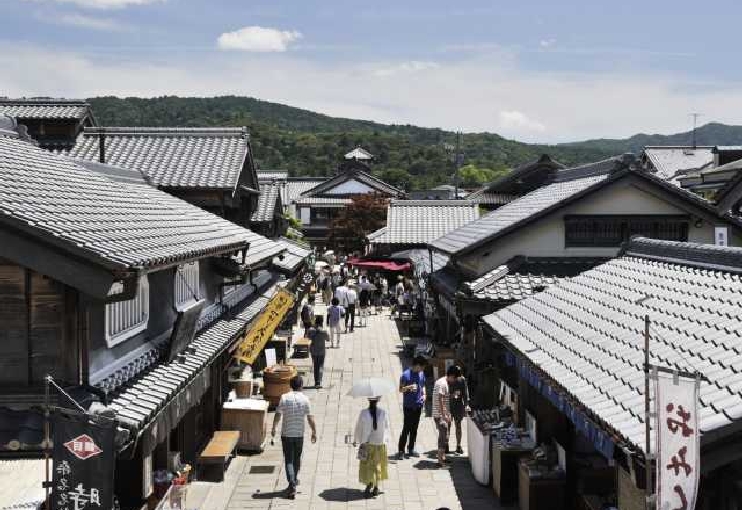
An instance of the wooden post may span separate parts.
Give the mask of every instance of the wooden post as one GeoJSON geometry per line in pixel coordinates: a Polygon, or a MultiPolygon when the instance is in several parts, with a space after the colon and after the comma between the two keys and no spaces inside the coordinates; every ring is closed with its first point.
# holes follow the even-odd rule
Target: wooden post
{"type": "Polygon", "coordinates": [[[44,426],[45,442],[44,447],[45,469],[45,504],[46,510],[51,510],[50,501],[50,493],[49,488],[50,484],[49,471],[50,457],[49,453],[50,445],[50,426],[49,422],[50,416],[50,391],[49,387],[50,383],[50,377],[48,374],[45,378],[45,417],[44,426]]]}

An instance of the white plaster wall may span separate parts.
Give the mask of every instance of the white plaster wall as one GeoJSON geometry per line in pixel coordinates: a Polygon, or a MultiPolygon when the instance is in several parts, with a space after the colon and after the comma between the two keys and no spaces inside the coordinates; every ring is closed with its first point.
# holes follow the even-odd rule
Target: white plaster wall
{"type": "Polygon", "coordinates": [[[301,207],[300,210],[300,216],[301,224],[304,225],[309,225],[310,223],[310,208],[308,207],[301,207]]]}
{"type": "Polygon", "coordinates": [[[373,188],[354,179],[352,179],[342,183],[335,187],[323,193],[324,194],[333,195],[356,194],[363,194],[373,192],[373,188]]]}
{"type": "MultiPolygon", "coordinates": [[[[563,257],[572,256],[595,257],[610,257],[616,255],[619,248],[565,248],[564,216],[569,215],[613,214],[620,215],[666,215],[689,214],[688,210],[683,209],[650,192],[640,189],[627,179],[617,182],[589,197],[562,209],[549,216],[532,223],[483,246],[474,252],[461,258],[459,264],[466,271],[475,275],[482,275],[518,255],[538,257],[563,257]]],[[[690,219],[689,242],[714,243],[714,227],[722,222],[711,223],[705,220],[699,228],[695,226],[696,216],[690,219]]],[[[730,244],[739,245],[739,238],[730,235],[730,244]]]]}

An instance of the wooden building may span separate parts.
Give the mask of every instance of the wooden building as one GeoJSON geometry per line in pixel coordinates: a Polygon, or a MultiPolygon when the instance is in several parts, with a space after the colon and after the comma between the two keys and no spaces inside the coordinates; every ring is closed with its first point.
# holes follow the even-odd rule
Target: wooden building
{"type": "Polygon", "coordinates": [[[259,187],[260,194],[257,206],[251,217],[250,224],[253,231],[270,238],[276,238],[285,235],[288,223],[285,217],[284,209],[282,201],[282,193],[283,183],[277,181],[265,182],[261,181],[259,187]]]}
{"type": "Polygon", "coordinates": [[[86,127],[92,127],[97,125],[90,106],[86,101],[74,99],[34,98],[11,99],[0,98],[0,116],[4,115],[16,119],[18,123],[26,127],[29,135],[43,148],[51,150],[67,150],[75,144],[78,135],[86,127]]]}
{"type": "Polygon", "coordinates": [[[371,175],[371,168],[365,161],[369,158],[359,159],[350,159],[346,158],[340,166],[336,174],[304,192],[293,201],[306,239],[313,246],[322,247],[326,245],[331,224],[341,209],[351,204],[353,197],[369,194],[387,199],[401,198],[405,196],[404,192],[371,175]]]}
{"type": "Polygon", "coordinates": [[[100,127],[85,129],[79,136],[76,144],[69,152],[70,156],[83,160],[101,162],[140,172],[149,183],[160,189],[249,229],[252,214],[258,209],[259,185],[248,134],[245,128],[160,128],[138,127],[100,127]]]}
{"type": "Polygon", "coordinates": [[[636,238],[626,243],[616,258],[484,317],[480,323],[496,375],[492,385],[509,396],[517,424],[524,425],[529,414],[539,444],[557,442],[565,451],[566,489],[559,500],[552,500],[553,508],[602,508],[606,505],[626,510],[645,509],[645,474],[646,458],[644,346],[644,316],[650,316],[650,363],[673,370],[701,372],[698,411],[700,434],[700,495],[695,507],[699,510],[733,510],[742,505],[742,415],[740,334],[742,319],[735,311],[742,307],[742,248],[636,238]]]}
{"type": "MultiPolygon", "coordinates": [[[[286,283],[272,270],[274,258],[283,256],[285,247],[148,185],[139,172],[55,155],[18,138],[13,132],[1,131],[0,136],[0,176],[2,180],[0,222],[0,383],[0,456],[38,456],[43,448],[43,418],[44,378],[49,375],[90,412],[113,412],[118,423],[116,493],[123,508],[139,507],[152,489],[151,472],[167,466],[169,451],[179,451],[184,462],[193,462],[197,453],[219,424],[221,404],[228,390],[226,370],[236,345],[242,341],[256,318],[286,283]]],[[[54,403],[64,407],[72,405],[55,393],[54,403]]]]}
{"type": "Polygon", "coordinates": [[[623,156],[579,167],[557,170],[543,186],[429,243],[432,249],[450,258],[447,266],[433,273],[431,282],[440,312],[439,340],[458,345],[462,357],[470,367],[488,363],[487,352],[481,352],[476,324],[480,317],[547,288],[561,279],[574,276],[616,255],[632,235],[642,235],[658,239],[716,244],[742,245],[742,221],[732,213],[733,198],[725,205],[713,203],[678,187],[639,167],[633,157],[623,156]]]}

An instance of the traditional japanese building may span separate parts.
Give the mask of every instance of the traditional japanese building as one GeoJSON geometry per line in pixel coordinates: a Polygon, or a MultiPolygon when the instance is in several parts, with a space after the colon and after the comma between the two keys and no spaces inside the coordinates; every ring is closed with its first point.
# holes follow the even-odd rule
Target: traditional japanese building
{"type": "Polygon", "coordinates": [[[405,195],[403,191],[396,188],[373,176],[365,158],[355,157],[351,160],[346,154],[346,160],[342,162],[336,174],[311,188],[301,193],[293,202],[302,226],[302,230],[308,242],[315,246],[324,246],[327,242],[331,224],[341,209],[351,204],[355,196],[370,195],[384,199],[401,198],[405,195]]]}
{"type": "Polygon", "coordinates": [[[279,182],[274,181],[272,182],[261,182],[259,186],[260,194],[257,206],[251,217],[250,224],[253,231],[270,238],[280,237],[286,233],[287,223],[282,202],[282,193],[284,185],[279,182]]]}
{"type": "MultiPolygon", "coordinates": [[[[266,331],[251,332],[254,319],[277,299],[286,301],[285,282],[273,269],[275,260],[281,262],[287,248],[151,186],[139,172],[55,155],[22,140],[11,130],[0,131],[0,174],[2,178],[0,222],[0,300],[3,319],[0,323],[0,456],[39,456],[44,446],[43,406],[45,377],[49,375],[90,413],[112,413],[118,423],[115,491],[123,508],[139,507],[152,489],[151,472],[166,467],[170,450],[179,452],[184,462],[193,462],[198,451],[219,426],[221,404],[229,390],[226,371],[237,347],[259,355],[266,337],[266,331]]],[[[73,405],[54,390],[53,403],[64,408],[73,405]]]]}
{"type": "Polygon", "coordinates": [[[730,212],[730,206],[723,207],[682,189],[640,168],[632,156],[628,155],[574,168],[557,170],[543,186],[429,243],[432,249],[450,258],[447,266],[433,273],[431,281],[440,312],[440,338],[457,343],[464,361],[471,367],[477,362],[477,318],[542,290],[564,278],[572,277],[616,255],[623,244],[633,235],[644,235],[652,238],[713,244],[722,241],[727,244],[742,245],[742,221],[730,212]]]}
{"type": "Polygon", "coordinates": [[[741,500],[742,461],[740,427],[742,423],[742,353],[740,335],[742,328],[742,249],[703,244],[653,240],[636,237],[626,243],[615,258],[574,277],[558,281],[536,295],[529,296],[482,319],[484,350],[496,373],[496,387],[509,396],[517,424],[523,425],[528,418],[539,443],[558,443],[566,453],[566,489],[562,500],[554,501],[554,508],[586,508],[591,501],[624,509],[645,509],[646,434],[644,353],[645,343],[645,315],[650,319],[649,363],[673,370],[700,374],[699,428],[701,433],[700,460],[700,496],[695,509],[737,509],[741,500]]]}
{"type": "Polygon", "coordinates": [[[550,180],[557,171],[566,168],[562,164],[554,160],[547,154],[543,154],[539,159],[521,165],[477,191],[466,196],[467,200],[477,203],[486,210],[493,210],[542,186],[550,180]]]}
{"type": "Polygon", "coordinates": [[[137,127],[101,127],[85,129],[79,136],[76,144],[69,152],[70,156],[78,159],[105,163],[137,171],[153,186],[245,227],[250,227],[251,218],[258,206],[259,186],[248,133],[245,128],[159,128],[137,127]]]}
{"type": "Polygon", "coordinates": [[[0,98],[0,115],[15,118],[19,123],[27,128],[29,134],[41,147],[52,150],[66,150],[74,145],[79,134],[84,128],[96,126],[96,121],[90,106],[85,100],[69,99],[37,98],[26,98],[18,99],[0,98]]]}

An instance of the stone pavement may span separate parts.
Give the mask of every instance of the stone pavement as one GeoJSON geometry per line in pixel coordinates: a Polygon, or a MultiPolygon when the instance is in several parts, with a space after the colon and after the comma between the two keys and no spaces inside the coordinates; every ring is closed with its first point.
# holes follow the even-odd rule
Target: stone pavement
{"type": "MultiPolygon", "coordinates": [[[[309,440],[308,425],[300,476],[300,484],[295,501],[284,499],[282,490],[287,486],[283,468],[280,441],[277,436],[275,445],[268,444],[263,453],[250,456],[238,456],[231,464],[224,482],[213,487],[202,510],[272,509],[370,509],[433,510],[442,507],[467,510],[499,508],[492,489],[478,485],[471,475],[467,458],[452,456],[454,466],[448,470],[437,469],[433,453],[436,446],[435,429],[431,418],[423,418],[420,425],[417,448],[422,457],[399,461],[390,460],[388,480],[382,484],[380,496],[367,500],[362,495],[363,486],[358,481],[358,463],[355,449],[345,442],[345,435],[352,434],[357,415],[366,404],[366,400],[355,400],[345,395],[355,379],[372,376],[385,377],[397,381],[402,369],[400,336],[395,322],[386,314],[369,316],[368,327],[356,327],[356,332],[342,335],[340,349],[327,349],[323,389],[313,389],[313,376],[305,377],[306,394],[310,397],[318,427],[318,442],[313,445],[309,440]]],[[[395,453],[398,436],[402,426],[401,394],[384,396],[379,404],[389,411],[391,424],[390,456],[395,453]]],[[[317,314],[324,313],[324,305],[318,303],[317,314]]],[[[268,417],[268,434],[273,417],[271,412],[268,417]]],[[[455,440],[452,436],[451,443],[455,449],[455,440]]]]}

